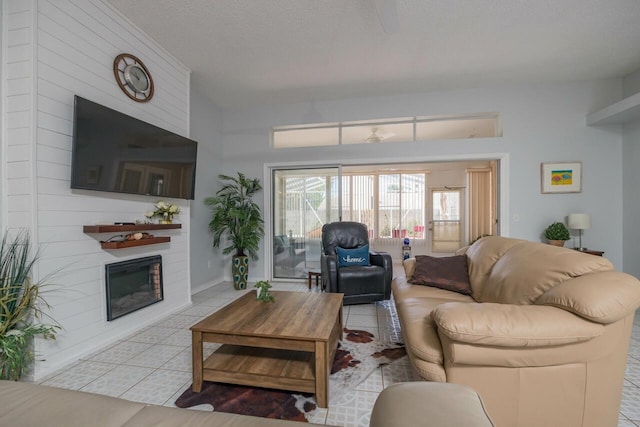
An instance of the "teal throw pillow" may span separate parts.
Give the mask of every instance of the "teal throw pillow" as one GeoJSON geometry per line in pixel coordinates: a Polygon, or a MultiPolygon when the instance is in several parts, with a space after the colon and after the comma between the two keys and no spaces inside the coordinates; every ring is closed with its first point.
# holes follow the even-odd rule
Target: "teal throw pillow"
{"type": "Polygon", "coordinates": [[[340,247],[336,247],[336,252],[338,259],[338,267],[355,266],[367,266],[370,264],[369,259],[369,244],[353,249],[345,249],[340,247]]]}

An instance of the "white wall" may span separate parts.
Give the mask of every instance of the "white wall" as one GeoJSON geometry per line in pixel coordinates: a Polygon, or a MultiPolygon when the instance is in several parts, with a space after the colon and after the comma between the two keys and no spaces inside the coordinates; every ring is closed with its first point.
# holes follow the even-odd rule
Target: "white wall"
{"type": "MultiPolygon", "coordinates": [[[[5,128],[4,123],[5,119],[4,112],[4,102],[0,102],[0,234],[5,230],[4,221],[6,204],[4,187],[3,183],[5,182],[4,170],[5,146],[5,128]]],[[[5,36],[4,31],[0,31],[0,64],[4,64],[5,46],[4,42],[5,36]]],[[[0,0],[0,28],[6,27],[6,24],[4,20],[4,0],[0,0]]],[[[0,82],[4,82],[4,66],[0,66],[0,82]]],[[[0,99],[4,101],[4,85],[0,83],[0,99]]]]}
{"type": "MultiPolygon", "coordinates": [[[[468,155],[476,157],[506,152],[510,168],[502,172],[508,183],[508,191],[502,195],[507,205],[508,215],[500,221],[507,221],[510,236],[539,241],[545,226],[573,212],[587,212],[592,214],[593,228],[584,234],[583,244],[591,248],[603,250],[618,268],[622,268],[622,139],[620,130],[589,128],[585,122],[586,114],[618,99],[620,95],[620,80],[609,80],[566,84],[492,87],[471,90],[437,91],[427,93],[313,103],[325,122],[380,118],[483,112],[498,112],[502,114],[504,136],[500,138],[469,140],[413,142],[405,143],[275,150],[269,147],[269,131],[272,126],[301,123],[311,104],[273,105],[223,113],[224,153],[224,173],[240,171],[262,178],[260,171],[265,163],[343,162],[370,159],[374,161],[437,160],[468,155]],[[540,162],[583,161],[583,192],[576,194],[540,194],[540,162]],[[514,213],[519,215],[520,222],[512,221],[514,213]]],[[[265,275],[265,258],[263,250],[260,262],[253,262],[249,273],[254,280],[265,275]]]]}
{"type": "MultiPolygon", "coordinates": [[[[624,221],[624,263],[625,271],[640,278],[640,247],[637,242],[640,241],[640,218],[638,214],[640,210],[640,194],[638,190],[640,186],[640,150],[640,117],[635,120],[623,126],[623,160],[624,182],[623,192],[624,202],[623,207],[624,221]]],[[[627,97],[640,92],[640,69],[624,78],[622,82],[623,92],[623,97],[627,97]]]]}
{"type": "Polygon", "coordinates": [[[189,71],[171,56],[102,0],[75,2],[60,0],[5,0],[6,25],[2,27],[6,44],[6,81],[7,159],[2,161],[7,168],[7,180],[2,184],[7,194],[7,226],[31,228],[36,245],[41,245],[41,255],[34,277],[54,283],[45,296],[52,307],[50,314],[63,328],[56,341],[38,341],[36,351],[47,360],[36,364],[35,375],[36,379],[85,354],[190,303],[189,241],[190,225],[190,206],[186,200],[170,200],[180,205],[182,212],[177,220],[184,225],[182,229],[155,233],[172,237],[171,243],[112,251],[101,250],[98,241],[110,235],[87,235],[82,232],[82,225],[105,222],[142,220],[156,199],[150,197],[70,190],[70,174],[74,94],[78,95],[182,135],[189,136],[189,71]],[[105,320],[104,264],[158,253],[163,256],[164,301],[111,322],[105,320]],[[131,53],[142,59],[151,72],[156,85],[155,97],[148,103],[133,102],[121,92],[114,79],[112,68],[113,60],[121,52],[131,53]]]}
{"type": "Polygon", "coordinates": [[[638,243],[640,240],[640,202],[640,170],[638,166],[640,163],[640,120],[637,120],[633,123],[629,124],[624,127],[623,163],[624,179],[624,183],[623,192],[624,196],[623,213],[624,218],[623,222],[624,226],[623,244],[624,254],[624,268],[626,272],[640,278],[640,247],[638,243]]]}
{"type": "Polygon", "coordinates": [[[195,198],[191,206],[191,228],[192,232],[190,236],[191,258],[190,262],[191,274],[192,294],[224,279],[224,265],[223,258],[219,250],[212,247],[212,236],[208,231],[208,224],[210,220],[210,208],[204,204],[204,199],[215,194],[219,187],[217,176],[222,170],[223,159],[222,138],[221,132],[222,126],[222,111],[199,91],[196,84],[192,84],[191,93],[191,138],[198,140],[198,161],[196,171],[196,179],[195,198]]]}

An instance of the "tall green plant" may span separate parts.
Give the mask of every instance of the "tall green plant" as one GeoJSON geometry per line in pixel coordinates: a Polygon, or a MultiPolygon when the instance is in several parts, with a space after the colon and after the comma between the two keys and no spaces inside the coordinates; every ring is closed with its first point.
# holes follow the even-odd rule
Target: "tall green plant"
{"type": "Polygon", "coordinates": [[[21,232],[15,238],[11,239],[5,234],[0,245],[0,379],[18,380],[34,358],[31,343],[35,336],[41,336],[46,339],[54,339],[58,326],[36,323],[43,316],[39,304],[47,305],[40,293],[43,284],[33,283],[29,277],[38,255],[31,256],[31,251],[29,233],[21,232]]]}
{"type": "Polygon", "coordinates": [[[223,236],[230,244],[223,248],[223,254],[228,254],[236,250],[235,255],[242,256],[247,252],[252,259],[257,260],[260,240],[264,234],[264,225],[260,208],[251,197],[262,189],[259,179],[249,179],[243,174],[239,172],[237,178],[225,175],[219,175],[220,179],[226,182],[221,189],[216,192],[216,196],[205,199],[205,203],[212,208],[212,217],[208,227],[213,234],[213,247],[219,247],[223,236]]]}

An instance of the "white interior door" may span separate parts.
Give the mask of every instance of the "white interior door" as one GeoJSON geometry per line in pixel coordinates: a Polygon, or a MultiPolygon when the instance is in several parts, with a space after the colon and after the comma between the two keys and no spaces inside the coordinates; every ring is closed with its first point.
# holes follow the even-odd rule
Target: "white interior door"
{"type": "Polygon", "coordinates": [[[445,188],[432,188],[430,191],[431,210],[430,208],[429,232],[431,239],[431,252],[436,253],[453,253],[462,246],[464,231],[464,189],[460,188],[451,189],[445,188]]]}

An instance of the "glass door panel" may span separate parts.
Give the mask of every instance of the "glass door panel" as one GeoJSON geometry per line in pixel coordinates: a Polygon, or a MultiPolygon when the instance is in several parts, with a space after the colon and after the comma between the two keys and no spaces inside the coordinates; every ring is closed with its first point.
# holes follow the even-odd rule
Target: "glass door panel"
{"type": "Polygon", "coordinates": [[[354,175],[342,176],[342,221],[352,221],[362,223],[366,225],[369,233],[369,238],[372,239],[375,231],[375,222],[374,217],[375,213],[374,206],[374,185],[375,177],[372,175],[354,175]]]}
{"type": "Polygon", "coordinates": [[[431,224],[432,252],[438,252],[453,253],[462,246],[462,205],[463,195],[461,189],[432,189],[431,194],[432,206],[431,213],[432,217],[431,224]]]}
{"type": "Polygon", "coordinates": [[[401,217],[400,197],[401,193],[400,188],[400,174],[379,175],[379,190],[378,194],[379,200],[379,213],[378,230],[380,230],[378,237],[383,238],[396,238],[400,237],[401,217]]]}
{"type": "Polygon", "coordinates": [[[336,167],[317,169],[273,170],[274,197],[273,234],[273,278],[295,278],[306,277],[308,270],[319,270],[321,250],[321,229],[325,223],[339,221],[341,197],[340,188],[340,169],[336,167]]]}

